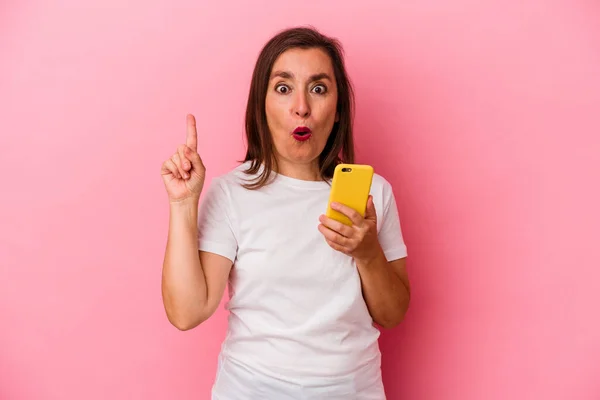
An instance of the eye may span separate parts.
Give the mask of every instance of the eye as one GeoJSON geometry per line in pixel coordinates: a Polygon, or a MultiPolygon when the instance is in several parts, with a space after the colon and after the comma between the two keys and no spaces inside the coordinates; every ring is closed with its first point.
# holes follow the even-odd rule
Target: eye
{"type": "Polygon", "coordinates": [[[313,88],[313,90],[314,92],[318,94],[323,94],[327,92],[327,89],[325,85],[321,84],[317,85],[313,88]]]}
{"type": "Polygon", "coordinates": [[[288,86],[283,84],[280,84],[275,87],[275,89],[276,91],[281,94],[285,94],[289,93],[290,90],[288,86]]]}

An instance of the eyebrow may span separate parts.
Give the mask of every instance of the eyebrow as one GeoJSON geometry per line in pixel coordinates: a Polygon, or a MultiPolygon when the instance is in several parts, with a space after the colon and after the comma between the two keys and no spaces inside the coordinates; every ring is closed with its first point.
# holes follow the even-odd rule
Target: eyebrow
{"type": "MultiPolygon", "coordinates": [[[[274,79],[275,77],[279,77],[285,79],[293,79],[294,77],[295,76],[291,73],[286,71],[276,71],[271,75],[270,79],[274,79]]],[[[310,82],[320,80],[327,80],[332,81],[332,78],[326,73],[319,73],[311,76],[309,79],[310,82]]]]}

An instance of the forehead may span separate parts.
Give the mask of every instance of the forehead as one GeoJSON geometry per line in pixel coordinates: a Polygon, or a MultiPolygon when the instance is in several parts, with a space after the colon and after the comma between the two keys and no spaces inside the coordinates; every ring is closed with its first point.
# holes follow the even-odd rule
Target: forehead
{"type": "Polygon", "coordinates": [[[323,73],[333,76],[333,67],[332,62],[328,54],[323,50],[319,48],[301,49],[303,48],[293,48],[286,51],[279,56],[275,62],[272,69],[273,72],[282,71],[289,72],[299,79],[306,78],[316,74],[323,73]]]}

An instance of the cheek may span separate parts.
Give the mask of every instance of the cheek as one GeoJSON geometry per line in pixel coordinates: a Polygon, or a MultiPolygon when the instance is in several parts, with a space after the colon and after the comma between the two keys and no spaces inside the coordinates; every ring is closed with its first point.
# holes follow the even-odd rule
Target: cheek
{"type": "Polygon", "coordinates": [[[268,96],[265,103],[265,109],[267,120],[269,126],[275,128],[281,126],[283,119],[285,105],[281,103],[281,100],[268,96]]]}
{"type": "Polygon", "coordinates": [[[337,107],[337,102],[333,101],[334,102],[328,102],[322,105],[318,111],[318,119],[320,124],[323,128],[327,130],[332,128],[333,124],[335,123],[337,107]]]}
{"type": "Polygon", "coordinates": [[[329,114],[331,118],[331,119],[335,121],[337,114],[337,96],[335,96],[330,103],[329,114]]]}
{"type": "Polygon", "coordinates": [[[328,121],[335,118],[335,114],[337,109],[337,96],[333,95],[333,96],[327,98],[319,104],[319,109],[320,119],[324,121],[328,121]]]}
{"type": "Polygon", "coordinates": [[[267,125],[269,129],[271,138],[276,147],[281,148],[285,140],[287,140],[289,135],[287,134],[285,126],[285,117],[282,112],[282,106],[278,100],[273,99],[266,102],[265,110],[267,121],[267,125]]]}

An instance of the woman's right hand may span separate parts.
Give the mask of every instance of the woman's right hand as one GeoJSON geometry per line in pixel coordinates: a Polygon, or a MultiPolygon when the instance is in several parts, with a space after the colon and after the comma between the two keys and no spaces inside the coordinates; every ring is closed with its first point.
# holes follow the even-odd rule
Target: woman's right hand
{"type": "Polygon", "coordinates": [[[161,173],[170,202],[178,202],[189,199],[194,199],[199,200],[200,194],[204,184],[206,169],[197,151],[197,134],[195,117],[191,114],[187,116],[187,132],[186,143],[179,145],[176,152],[162,164],[161,173]]]}

